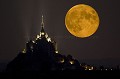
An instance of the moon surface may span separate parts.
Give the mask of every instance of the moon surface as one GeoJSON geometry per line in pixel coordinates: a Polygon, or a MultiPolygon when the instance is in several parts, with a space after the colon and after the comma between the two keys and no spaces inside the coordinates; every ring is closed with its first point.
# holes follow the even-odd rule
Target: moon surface
{"type": "Polygon", "coordinates": [[[94,34],[98,28],[99,24],[99,17],[97,13],[91,6],[83,4],[78,4],[80,5],[76,5],[71,8],[67,13],[65,19],[65,24],[68,31],[73,35],[77,37],[83,38],[88,37],[94,34]]]}

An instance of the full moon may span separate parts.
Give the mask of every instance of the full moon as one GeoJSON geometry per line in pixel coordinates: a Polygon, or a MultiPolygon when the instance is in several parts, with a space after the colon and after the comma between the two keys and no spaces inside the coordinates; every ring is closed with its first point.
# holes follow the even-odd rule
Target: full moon
{"type": "Polygon", "coordinates": [[[83,4],[78,4],[80,5],[76,5],[71,8],[67,13],[65,19],[65,24],[68,31],[73,35],[77,37],[83,38],[88,37],[94,34],[98,28],[99,24],[99,17],[97,13],[91,6],[83,4]]]}

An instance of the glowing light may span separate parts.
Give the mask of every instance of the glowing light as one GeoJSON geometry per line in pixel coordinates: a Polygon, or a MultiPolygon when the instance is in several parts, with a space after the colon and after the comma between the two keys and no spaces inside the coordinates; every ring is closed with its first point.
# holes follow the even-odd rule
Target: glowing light
{"type": "Polygon", "coordinates": [[[48,34],[46,34],[45,37],[48,38],[48,34]]]}
{"type": "Polygon", "coordinates": [[[46,33],[42,32],[41,35],[44,35],[46,33]]]}
{"type": "Polygon", "coordinates": [[[33,46],[30,46],[31,50],[33,49],[33,46]]]}
{"type": "Polygon", "coordinates": [[[81,63],[80,66],[82,66],[81,63]]]}
{"type": "Polygon", "coordinates": [[[64,63],[64,59],[61,59],[60,62],[63,63],[64,63]]]}
{"type": "Polygon", "coordinates": [[[31,41],[34,43],[35,43],[35,41],[31,41]]]}
{"type": "Polygon", "coordinates": [[[88,70],[93,70],[93,67],[92,67],[88,70]]]}
{"type": "Polygon", "coordinates": [[[87,68],[89,67],[85,66],[85,70],[89,69],[87,68]]]}
{"type": "Polygon", "coordinates": [[[91,70],[90,68],[89,70],[91,70]]]}
{"type": "Polygon", "coordinates": [[[26,53],[26,51],[27,50],[23,49],[22,53],[26,53]]]}
{"type": "Polygon", "coordinates": [[[38,38],[41,36],[37,35],[37,39],[38,38]]]}
{"type": "Polygon", "coordinates": [[[91,67],[92,70],[95,68],[91,67]]]}
{"type": "Polygon", "coordinates": [[[36,40],[40,38],[40,36],[38,34],[36,40]]]}
{"type": "Polygon", "coordinates": [[[55,53],[58,53],[58,51],[55,51],[55,53]]]}
{"type": "Polygon", "coordinates": [[[70,64],[74,64],[74,61],[70,61],[70,64]]]}
{"type": "Polygon", "coordinates": [[[84,66],[85,68],[85,70],[93,70],[94,68],[94,67],[86,65],[84,66]]]}
{"type": "Polygon", "coordinates": [[[48,37],[47,40],[49,42],[51,42],[51,38],[48,37]]]}

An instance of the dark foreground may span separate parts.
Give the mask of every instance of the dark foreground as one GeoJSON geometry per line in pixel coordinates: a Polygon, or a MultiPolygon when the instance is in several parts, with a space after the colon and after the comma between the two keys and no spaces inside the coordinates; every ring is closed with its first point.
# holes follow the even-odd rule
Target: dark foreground
{"type": "Polygon", "coordinates": [[[14,79],[12,78],[19,79],[67,79],[71,78],[76,79],[120,79],[120,71],[57,71],[53,72],[41,72],[43,73],[39,72],[21,72],[17,73],[19,72],[13,73],[5,73],[5,72],[0,74],[0,79],[14,79]]]}

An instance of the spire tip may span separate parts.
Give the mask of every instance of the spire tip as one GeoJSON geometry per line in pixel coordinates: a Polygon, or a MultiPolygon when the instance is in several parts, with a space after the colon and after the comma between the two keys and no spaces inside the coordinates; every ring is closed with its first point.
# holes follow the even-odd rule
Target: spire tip
{"type": "Polygon", "coordinates": [[[42,19],[41,26],[44,27],[44,20],[43,22],[44,19],[42,14],[42,19]]]}

